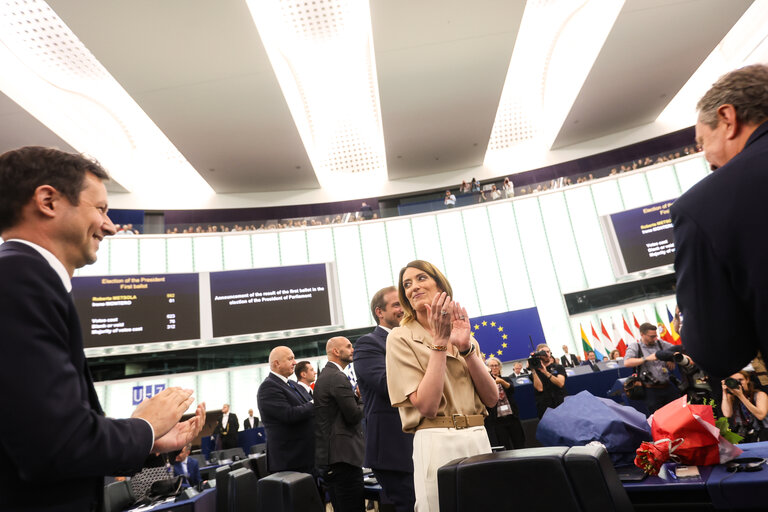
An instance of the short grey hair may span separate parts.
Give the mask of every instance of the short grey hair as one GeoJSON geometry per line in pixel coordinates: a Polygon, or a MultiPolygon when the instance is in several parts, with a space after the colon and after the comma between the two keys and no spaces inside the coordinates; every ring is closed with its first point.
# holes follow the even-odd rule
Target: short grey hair
{"type": "Polygon", "coordinates": [[[760,124],[768,118],[768,66],[761,64],[753,64],[730,72],[720,77],[698,102],[696,108],[699,113],[699,121],[714,129],[718,125],[717,110],[720,106],[727,104],[733,105],[739,122],[754,125],[760,124]]]}

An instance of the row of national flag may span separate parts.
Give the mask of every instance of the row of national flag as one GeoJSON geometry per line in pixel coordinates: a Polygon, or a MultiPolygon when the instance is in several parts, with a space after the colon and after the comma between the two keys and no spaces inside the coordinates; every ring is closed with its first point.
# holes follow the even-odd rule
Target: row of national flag
{"type": "MultiPolygon", "coordinates": [[[[589,325],[591,332],[589,336],[585,333],[584,326],[580,324],[581,338],[584,359],[588,358],[586,353],[594,350],[597,360],[608,358],[613,350],[618,350],[623,358],[629,345],[640,340],[640,324],[633,312],[632,316],[634,327],[634,331],[622,314],[621,319],[624,326],[618,327],[612,323],[613,338],[609,333],[602,319],[599,322],[599,334],[590,320],[589,325]]],[[[664,322],[655,307],[657,331],[659,338],[670,343],[677,345],[681,344],[680,336],[675,330],[673,324],[673,316],[668,307],[666,307],[668,323],[664,322]]]]}

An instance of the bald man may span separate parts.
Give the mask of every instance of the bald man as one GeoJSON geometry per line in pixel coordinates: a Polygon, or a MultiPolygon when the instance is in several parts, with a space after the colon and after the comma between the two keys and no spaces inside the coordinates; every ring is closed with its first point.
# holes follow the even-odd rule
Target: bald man
{"type": "Polygon", "coordinates": [[[258,389],[257,398],[260,415],[266,431],[267,457],[267,464],[269,472],[288,471],[295,471],[313,474],[314,464],[314,407],[312,401],[307,399],[297,388],[296,382],[287,378],[293,374],[296,363],[292,349],[279,345],[272,350],[269,357],[270,373],[258,389]]]}
{"type": "Polygon", "coordinates": [[[362,468],[364,453],[364,439],[362,429],[363,407],[359,397],[343,371],[346,366],[352,362],[354,350],[350,341],[344,337],[334,337],[327,342],[326,349],[328,363],[319,375],[315,385],[314,395],[316,415],[315,436],[316,451],[315,456],[316,464],[328,486],[332,504],[335,511],[340,512],[352,511],[361,512],[365,510],[362,468]]]}

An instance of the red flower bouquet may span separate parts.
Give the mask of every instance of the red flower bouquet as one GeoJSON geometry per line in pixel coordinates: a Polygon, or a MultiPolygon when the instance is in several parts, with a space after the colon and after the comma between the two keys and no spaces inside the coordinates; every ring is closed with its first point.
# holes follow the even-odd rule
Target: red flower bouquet
{"type": "Polygon", "coordinates": [[[710,465],[727,462],[741,454],[742,450],[723,438],[715,422],[712,406],[688,404],[684,396],[657,410],[649,419],[654,443],[643,442],[636,452],[635,464],[651,475],[657,474],[662,464],[668,460],[690,465],[710,465]]]}

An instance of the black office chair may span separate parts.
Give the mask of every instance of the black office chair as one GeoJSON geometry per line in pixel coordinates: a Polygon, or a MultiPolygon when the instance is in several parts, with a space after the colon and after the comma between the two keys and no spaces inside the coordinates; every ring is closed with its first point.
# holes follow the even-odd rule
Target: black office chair
{"type": "Polygon", "coordinates": [[[216,512],[229,512],[228,506],[229,500],[229,474],[232,469],[228,466],[221,466],[216,469],[215,477],[216,487],[216,512]]]}
{"type": "Polygon", "coordinates": [[[109,484],[104,487],[104,497],[103,512],[120,512],[130,507],[136,500],[127,481],[117,481],[109,484]]]}
{"type": "Polygon", "coordinates": [[[603,511],[632,512],[634,509],[605,448],[600,446],[577,446],[569,449],[564,458],[566,471],[568,475],[583,510],[587,511],[598,510],[603,511]]]}
{"type": "Polygon", "coordinates": [[[267,466],[267,457],[266,453],[262,453],[251,459],[251,465],[254,470],[259,478],[264,478],[270,475],[267,466]]]}
{"type": "Polygon", "coordinates": [[[241,468],[230,471],[229,476],[228,499],[228,512],[250,512],[254,510],[257,502],[257,486],[258,478],[253,471],[247,468],[241,468]]]}
{"type": "Polygon", "coordinates": [[[242,459],[246,458],[245,453],[242,448],[236,447],[238,448],[232,448],[221,450],[211,452],[210,459],[219,461],[226,460],[235,460],[235,458],[242,459]]]}
{"type": "Polygon", "coordinates": [[[238,469],[245,468],[250,470],[254,469],[252,467],[252,463],[251,459],[243,459],[235,462],[230,465],[231,470],[233,471],[238,469]]]}
{"type": "Polygon", "coordinates": [[[250,447],[250,454],[254,454],[263,453],[266,451],[266,443],[257,443],[259,444],[255,444],[250,447]]]}
{"type": "Polygon", "coordinates": [[[545,447],[505,451],[454,460],[438,470],[439,502],[441,512],[474,512],[478,510],[527,510],[560,512],[582,510],[565,469],[564,460],[568,447],[545,447]],[[500,492],[489,492],[493,488],[500,492]]]}
{"type": "Polygon", "coordinates": [[[275,512],[322,512],[326,509],[320,497],[314,479],[310,474],[294,472],[279,472],[258,480],[257,506],[256,510],[275,512]]]}

